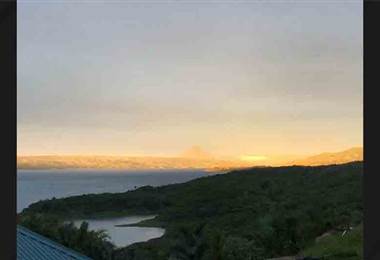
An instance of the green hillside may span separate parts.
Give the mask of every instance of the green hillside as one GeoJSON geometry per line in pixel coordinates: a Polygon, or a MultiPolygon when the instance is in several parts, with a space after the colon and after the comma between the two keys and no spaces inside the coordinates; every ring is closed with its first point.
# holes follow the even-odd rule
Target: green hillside
{"type": "Polygon", "coordinates": [[[363,229],[362,225],[357,226],[351,232],[345,233],[341,233],[341,232],[327,236],[322,239],[311,246],[305,249],[302,253],[309,256],[322,256],[326,259],[335,260],[356,260],[363,259],[363,229]]]}

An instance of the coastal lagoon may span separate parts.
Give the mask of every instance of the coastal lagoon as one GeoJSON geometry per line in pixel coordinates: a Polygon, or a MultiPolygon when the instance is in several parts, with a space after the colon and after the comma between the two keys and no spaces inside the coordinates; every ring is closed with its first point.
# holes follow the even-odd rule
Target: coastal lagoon
{"type": "Polygon", "coordinates": [[[110,237],[111,242],[113,242],[117,247],[121,247],[129,245],[138,242],[142,242],[147,241],[153,238],[161,237],[165,233],[165,229],[160,228],[156,227],[141,227],[119,226],[116,225],[134,224],[144,220],[151,219],[156,216],[129,216],[127,217],[112,218],[102,219],[90,219],[78,220],[74,221],[74,226],[79,227],[83,221],[88,222],[90,230],[98,230],[102,229],[107,231],[107,233],[110,237]]]}

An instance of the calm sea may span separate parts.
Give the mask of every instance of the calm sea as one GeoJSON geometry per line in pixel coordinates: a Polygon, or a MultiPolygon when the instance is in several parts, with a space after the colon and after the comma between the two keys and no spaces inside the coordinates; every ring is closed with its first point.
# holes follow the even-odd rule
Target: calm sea
{"type": "Polygon", "coordinates": [[[17,211],[20,212],[30,204],[43,199],[58,198],[77,195],[93,193],[116,192],[122,192],[140,187],[145,185],[158,186],[184,182],[207,175],[206,171],[198,170],[105,170],[68,170],[18,170],[17,175],[17,211]]]}

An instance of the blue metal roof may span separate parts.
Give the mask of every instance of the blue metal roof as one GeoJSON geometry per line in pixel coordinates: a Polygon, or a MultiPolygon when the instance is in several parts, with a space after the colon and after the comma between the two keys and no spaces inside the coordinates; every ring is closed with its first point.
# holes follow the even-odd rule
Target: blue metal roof
{"type": "Polygon", "coordinates": [[[71,259],[80,260],[92,260],[92,259],[51,240],[34,232],[33,232],[26,228],[18,225],[17,228],[17,259],[20,260],[73,260],[71,259]]]}

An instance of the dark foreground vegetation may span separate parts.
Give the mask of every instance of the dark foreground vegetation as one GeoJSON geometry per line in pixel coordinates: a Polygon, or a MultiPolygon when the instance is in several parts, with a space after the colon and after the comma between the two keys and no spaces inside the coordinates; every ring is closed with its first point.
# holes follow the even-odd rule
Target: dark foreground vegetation
{"type": "Polygon", "coordinates": [[[41,201],[24,210],[20,216],[19,223],[31,229],[96,259],[132,259],[137,260],[184,259],[235,260],[264,259],[285,256],[299,255],[319,257],[319,259],[361,259],[362,234],[361,227],[363,210],[362,197],[362,186],[363,166],[362,162],[353,162],[349,164],[311,167],[275,167],[246,169],[197,179],[186,183],[156,187],[148,186],[124,193],[75,196],[67,198],[41,201]],[[165,227],[166,232],[163,237],[117,249],[110,244],[102,232],[90,232],[85,225],[78,229],[62,222],[77,218],[109,216],[130,214],[158,214],[155,219],[144,222],[140,225],[165,227]],[[343,230],[349,230],[342,236],[343,230]],[[321,239],[315,239],[324,234],[321,239]]]}

